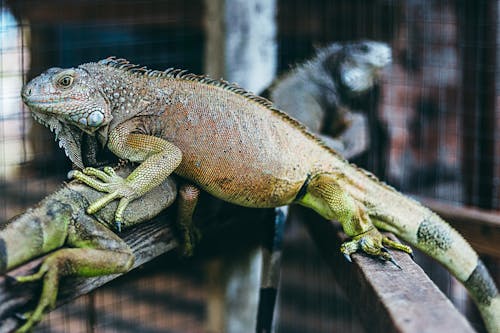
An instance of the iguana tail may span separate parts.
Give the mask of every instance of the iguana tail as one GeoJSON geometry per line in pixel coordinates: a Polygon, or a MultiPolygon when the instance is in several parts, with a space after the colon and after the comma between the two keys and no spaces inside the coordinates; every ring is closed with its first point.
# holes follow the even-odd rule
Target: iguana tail
{"type": "Polygon", "coordinates": [[[390,231],[431,257],[435,259],[448,269],[468,290],[477,305],[489,332],[500,332],[500,295],[494,281],[475,251],[463,237],[446,222],[437,215],[411,199],[408,199],[398,203],[398,212],[407,211],[406,217],[399,214],[370,214],[374,223],[378,228],[390,231]],[[424,216],[418,221],[411,216],[424,216]],[[419,213],[414,212],[416,207],[419,213]]]}

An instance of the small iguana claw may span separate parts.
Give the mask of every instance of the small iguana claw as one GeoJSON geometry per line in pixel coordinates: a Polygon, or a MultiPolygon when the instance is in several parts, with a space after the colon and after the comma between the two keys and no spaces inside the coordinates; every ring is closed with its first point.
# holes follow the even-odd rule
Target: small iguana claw
{"type": "Polygon", "coordinates": [[[401,266],[397,263],[395,259],[391,257],[391,259],[389,261],[393,264],[398,268],[401,270],[403,270],[401,266]]]}
{"type": "Polygon", "coordinates": [[[21,321],[27,321],[29,317],[30,316],[25,313],[18,312],[14,312],[13,315],[15,318],[21,321]]]}
{"type": "Polygon", "coordinates": [[[77,170],[70,170],[67,174],[67,179],[73,179],[75,174],[75,171],[77,170]]]}
{"type": "Polygon", "coordinates": [[[20,284],[20,283],[17,278],[6,273],[5,278],[7,285],[12,287],[17,285],[20,284]]]}
{"type": "Polygon", "coordinates": [[[393,257],[390,253],[390,252],[386,247],[382,247],[381,250],[383,252],[387,254],[388,254],[388,256],[382,259],[388,261],[395,265],[397,267],[402,270],[402,268],[393,257]]]}
{"type": "Polygon", "coordinates": [[[393,241],[382,235],[377,229],[373,228],[359,235],[352,240],[342,244],[341,251],[346,259],[352,263],[350,255],[360,250],[370,255],[377,257],[381,260],[390,262],[400,269],[403,268],[395,261],[388,248],[393,248],[407,253],[412,255],[412,251],[410,247],[395,241],[393,241]]]}
{"type": "Polygon", "coordinates": [[[118,220],[115,220],[115,230],[119,233],[123,232],[122,231],[122,222],[118,220]]]}

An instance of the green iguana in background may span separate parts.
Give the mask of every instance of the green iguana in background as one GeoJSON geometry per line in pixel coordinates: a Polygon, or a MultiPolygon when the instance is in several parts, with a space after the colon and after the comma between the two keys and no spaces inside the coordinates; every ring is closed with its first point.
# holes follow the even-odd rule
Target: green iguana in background
{"type": "MultiPolygon", "coordinates": [[[[46,310],[54,308],[58,292],[60,278],[69,275],[88,277],[128,272],[134,262],[134,255],[128,245],[106,226],[113,226],[115,204],[100,211],[93,216],[87,215],[85,210],[89,203],[99,198],[100,193],[84,185],[73,182],[64,185],[61,189],[45,198],[38,206],[0,225],[0,275],[30,260],[50,252],[54,251],[45,258],[42,265],[34,275],[20,277],[11,277],[21,283],[42,280],[42,293],[37,306],[17,332],[28,332],[34,324],[41,320],[46,310]]],[[[149,220],[157,215],[176,199],[177,189],[174,181],[168,177],[162,184],[129,205],[126,210],[125,221],[130,226],[149,220]]],[[[108,179],[118,176],[112,168],[105,167],[102,175],[108,179]]],[[[129,175],[131,168],[120,168],[119,174],[129,175]]]]}
{"type": "MultiPolygon", "coordinates": [[[[69,157],[83,171],[73,171],[73,177],[100,191],[109,193],[89,205],[86,213],[93,214],[104,208],[112,201],[119,199],[114,221],[119,225],[124,223],[124,211],[129,204],[155,188],[173,172],[192,183],[192,198],[179,220],[188,230],[199,187],[224,201],[248,207],[274,207],[296,203],[313,209],[328,220],[338,220],[351,240],[344,243],[340,249],[346,257],[359,250],[385,260],[393,260],[387,246],[411,253],[411,249],[382,235],[378,228],[390,231],[440,262],[467,287],[476,303],[490,332],[500,332],[500,295],[491,277],[473,249],[458,233],[434,213],[380,181],[374,176],[352,165],[310,133],[299,123],[274,107],[269,101],[250,93],[235,85],[178,70],[155,71],[134,65],[123,59],[109,58],[96,63],[88,63],[70,69],[52,68],[23,86],[22,97],[37,119],[53,131],[69,157]],[[105,177],[96,169],[84,168],[80,147],[83,132],[95,136],[100,143],[120,158],[140,164],[127,178],[105,177]]],[[[191,242],[188,232],[185,241],[191,242]]]]}

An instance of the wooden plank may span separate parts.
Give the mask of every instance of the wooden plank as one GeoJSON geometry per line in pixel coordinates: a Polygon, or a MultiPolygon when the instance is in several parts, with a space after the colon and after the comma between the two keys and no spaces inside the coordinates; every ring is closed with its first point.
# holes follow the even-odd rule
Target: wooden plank
{"type": "MultiPolygon", "coordinates": [[[[230,82],[235,82],[242,87],[250,91],[259,92],[271,83],[276,71],[277,48],[275,39],[276,31],[275,14],[275,0],[205,0],[205,33],[204,72],[214,78],[223,77],[230,82]]],[[[241,327],[257,327],[257,311],[262,301],[259,297],[258,289],[262,270],[259,266],[265,265],[267,257],[262,258],[260,248],[243,254],[242,252],[234,261],[227,258],[210,261],[210,284],[207,288],[212,292],[209,298],[207,321],[208,331],[221,332],[233,332],[241,330],[241,327]]]]}
{"type": "MultiPolygon", "coordinates": [[[[303,218],[327,262],[333,269],[338,281],[345,290],[353,304],[357,307],[363,325],[371,330],[387,332],[474,332],[469,324],[415,263],[406,254],[395,252],[394,256],[404,270],[400,270],[390,264],[380,262],[361,254],[353,255],[354,264],[348,263],[338,250],[343,238],[337,227],[308,211],[309,216],[303,218]]],[[[198,220],[203,228],[205,244],[198,250],[207,255],[214,247],[233,254],[237,250],[249,245],[250,237],[258,240],[266,229],[263,222],[272,220],[274,210],[250,209],[217,203],[212,198],[205,196],[202,200],[198,220]],[[213,207],[219,207],[217,212],[213,207]]],[[[162,253],[170,251],[177,246],[169,220],[172,215],[167,209],[166,214],[155,219],[150,223],[140,225],[121,234],[125,241],[130,245],[137,257],[135,267],[151,260],[162,253]]],[[[9,332],[19,323],[13,313],[17,311],[22,312],[27,310],[37,298],[39,294],[39,284],[29,284],[18,287],[9,285],[4,277],[0,277],[0,332],[9,332]]],[[[65,303],[78,296],[94,289],[118,276],[114,275],[91,279],[69,278],[62,280],[58,305],[65,303]]],[[[10,275],[27,274],[33,271],[40,259],[22,266],[10,275]]]]}
{"type": "Polygon", "coordinates": [[[380,332],[403,332],[407,333],[428,332],[474,332],[473,328],[416,263],[406,254],[393,250],[393,256],[402,268],[401,270],[389,263],[381,262],[362,254],[353,254],[354,264],[347,262],[338,250],[345,237],[338,227],[319,219],[309,216],[305,220],[312,237],[326,261],[333,270],[337,280],[359,312],[360,320],[367,331],[380,332]]]}
{"type": "Polygon", "coordinates": [[[92,23],[97,24],[110,24],[114,25],[121,24],[171,25],[202,29],[201,10],[203,4],[202,0],[166,1],[124,1],[120,0],[100,1],[94,0],[90,1],[38,0],[8,0],[7,3],[17,17],[29,20],[30,24],[44,24],[57,22],[61,24],[92,23]]]}
{"type": "Polygon", "coordinates": [[[456,206],[444,203],[437,200],[426,198],[418,198],[418,200],[435,212],[447,221],[462,234],[479,253],[489,255],[500,259],[500,247],[497,245],[500,244],[500,213],[475,208],[456,206]]]}

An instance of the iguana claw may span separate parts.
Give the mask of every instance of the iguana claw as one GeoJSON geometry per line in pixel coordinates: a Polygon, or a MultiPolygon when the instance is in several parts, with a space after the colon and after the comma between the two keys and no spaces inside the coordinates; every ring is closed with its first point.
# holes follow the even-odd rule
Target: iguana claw
{"type": "Polygon", "coordinates": [[[27,321],[29,317],[29,311],[28,314],[26,313],[15,312],[13,315],[15,318],[21,321],[27,321]]]}
{"type": "Polygon", "coordinates": [[[93,214],[100,210],[113,200],[120,199],[118,206],[115,213],[115,226],[118,232],[121,232],[123,221],[123,214],[128,204],[137,196],[133,188],[128,184],[127,180],[117,175],[112,167],[104,167],[102,171],[101,170],[89,167],[84,169],[81,171],[73,170],[68,173],[68,177],[69,177],[79,180],[97,191],[109,193],[89,205],[87,209],[87,214],[93,214]]]}
{"type": "Polygon", "coordinates": [[[19,284],[19,282],[16,277],[12,276],[8,274],[6,274],[5,277],[6,282],[8,285],[9,286],[15,286],[19,284]]]}
{"type": "Polygon", "coordinates": [[[403,269],[395,260],[392,256],[387,247],[397,249],[403,251],[412,255],[412,251],[411,248],[403,244],[391,240],[387,237],[383,236],[377,229],[373,228],[349,241],[342,244],[341,251],[346,259],[351,262],[351,254],[352,254],[360,250],[370,255],[380,258],[381,260],[390,262],[400,269],[403,269]]]}
{"type": "Polygon", "coordinates": [[[402,270],[402,267],[398,264],[394,258],[391,258],[390,261],[391,263],[395,265],[395,266],[401,270],[402,270]]]}

